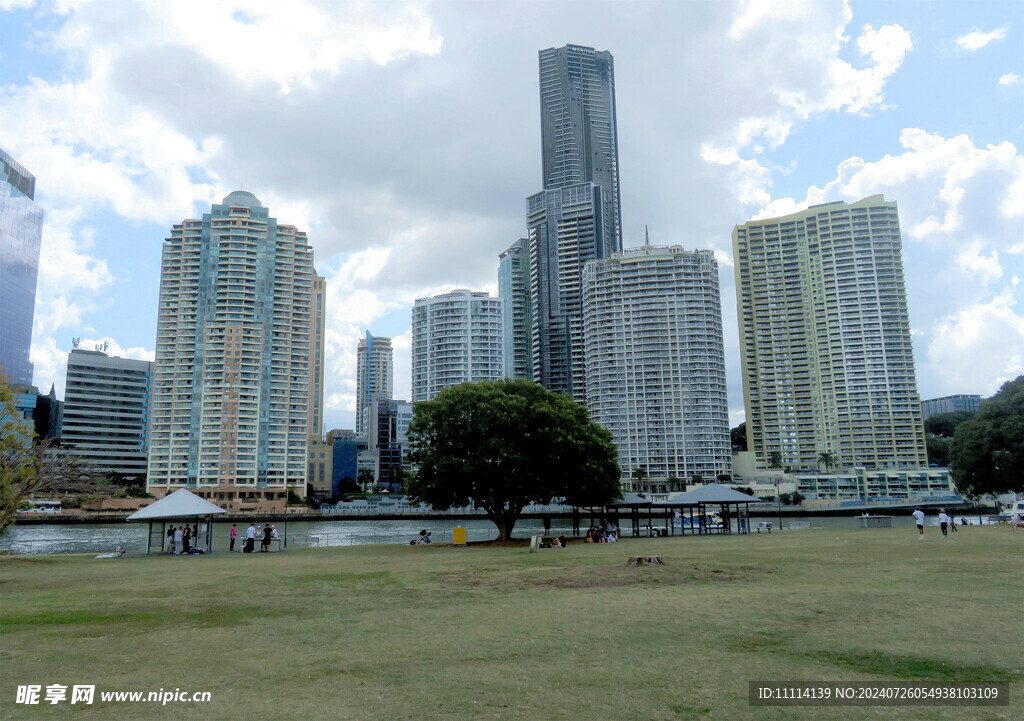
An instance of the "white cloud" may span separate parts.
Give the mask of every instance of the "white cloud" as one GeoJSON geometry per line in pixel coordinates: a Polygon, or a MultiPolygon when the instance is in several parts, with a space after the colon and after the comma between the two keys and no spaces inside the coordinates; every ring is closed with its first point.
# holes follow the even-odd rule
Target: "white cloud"
{"type": "Polygon", "coordinates": [[[989,32],[977,31],[973,31],[957,38],[956,43],[960,48],[966,51],[975,51],[984,47],[994,41],[1001,41],[1006,37],[1007,27],[1003,27],[989,32]]]}
{"type": "Polygon", "coordinates": [[[7,11],[30,8],[34,6],[36,0],[0,0],[0,10],[7,11]]]}
{"type": "Polygon", "coordinates": [[[1021,77],[1014,73],[1001,75],[998,80],[998,84],[1004,86],[1009,86],[1021,84],[1021,77]]]}
{"type": "Polygon", "coordinates": [[[956,258],[959,267],[967,273],[976,275],[981,283],[986,286],[1002,277],[1004,270],[999,261],[998,251],[992,250],[990,255],[986,256],[982,255],[980,251],[981,242],[975,241],[956,258]]]}
{"type": "Polygon", "coordinates": [[[882,92],[887,80],[901,65],[907,52],[913,48],[910,33],[899,25],[886,25],[876,30],[870,25],[865,25],[857,41],[859,53],[868,59],[870,64],[862,68],[856,68],[851,64],[839,58],[833,60],[830,67],[831,86],[822,108],[863,114],[872,107],[885,107],[882,92]]]}

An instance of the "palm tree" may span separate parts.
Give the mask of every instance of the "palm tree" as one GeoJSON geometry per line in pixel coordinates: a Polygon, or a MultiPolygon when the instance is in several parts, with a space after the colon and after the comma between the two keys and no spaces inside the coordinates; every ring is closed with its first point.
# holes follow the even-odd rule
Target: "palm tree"
{"type": "Polygon", "coordinates": [[[826,473],[837,465],[837,461],[834,455],[828,451],[819,452],[818,461],[819,465],[824,467],[826,473]]]}
{"type": "Polygon", "coordinates": [[[642,483],[648,475],[646,466],[641,465],[634,470],[632,475],[636,483],[634,485],[636,490],[644,490],[642,487],[642,483]]]}
{"type": "Polygon", "coordinates": [[[368,491],[371,485],[375,482],[376,478],[374,472],[365,468],[358,471],[358,481],[360,486],[364,492],[368,491]]]}

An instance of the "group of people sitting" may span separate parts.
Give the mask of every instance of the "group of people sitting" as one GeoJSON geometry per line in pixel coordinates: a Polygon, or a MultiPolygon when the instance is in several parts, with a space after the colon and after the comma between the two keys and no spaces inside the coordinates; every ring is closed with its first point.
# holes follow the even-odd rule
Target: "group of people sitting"
{"type": "Polygon", "coordinates": [[[601,527],[595,526],[590,526],[584,539],[585,543],[613,543],[618,541],[618,526],[613,522],[602,522],[601,527]]]}

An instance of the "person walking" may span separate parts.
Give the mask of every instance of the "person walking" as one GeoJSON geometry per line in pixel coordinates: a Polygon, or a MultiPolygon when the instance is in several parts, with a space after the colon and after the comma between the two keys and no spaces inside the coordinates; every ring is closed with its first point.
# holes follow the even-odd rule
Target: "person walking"
{"type": "Polygon", "coordinates": [[[914,510],[913,514],[919,534],[919,540],[924,540],[924,531],[925,513],[919,508],[914,510]]]}
{"type": "Polygon", "coordinates": [[[246,544],[243,552],[250,553],[255,551],[256,528],[254,523],[251,523],[246,532],[246,544]]]}
{"type": "Polygon", "coordinates": [[[941,509],[939,516],[939,522],[941,531],[943,538],[948,538],[948,528],[950,521],[950,517],[946,514],[944,509],[941,509]]]}
{"type": "Polygon", "coordinates": [[[230,539],[229,553],[235,551],[235,544],[237,536],[237,524],[232,524],[229,535],[230,539]]]}

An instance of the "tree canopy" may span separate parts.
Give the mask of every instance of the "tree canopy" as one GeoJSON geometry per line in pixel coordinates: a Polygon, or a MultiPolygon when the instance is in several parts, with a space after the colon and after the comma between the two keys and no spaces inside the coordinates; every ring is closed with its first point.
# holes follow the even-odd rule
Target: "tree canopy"
{"type": "Polygon", "coordinates": [[[432,400],[416,403],[408,434],[413,460],[420,468],[408,485],[409,496],[441,510],[474,502],[498,528],[498,540],[508,540],[523,508],[530,502],[544,504],[559,496],[570,504],[601,505],[620,497],[619,479],[621,474],[611,433],[589,420],[586,409],[565,395],[554,393],[529,380],[506,380],[463,384],[444,390],[432,400]]]}
{"type": "Polygon", "coordinates": [[[747,443],[747,435],[745,421],[730,430],[731,445],[733,453],[745,452],[748,450],[747,443]]]}
{"type": "Polygon", "coordinates": [[[970,419],[956,426],[950,453],[952,475],[960,492],[970,497],[996,493],[1024,491],[1024,375],[1005,383],[996,395],[982,402],[979,411],[970,419]]]}

